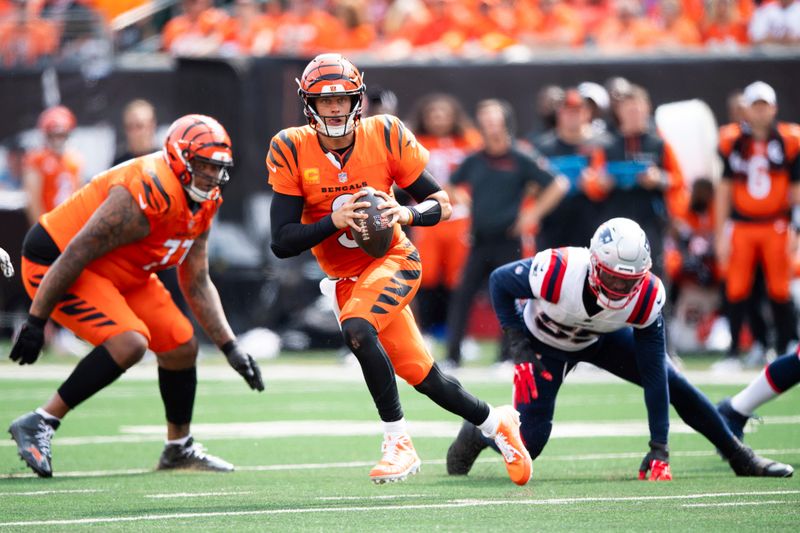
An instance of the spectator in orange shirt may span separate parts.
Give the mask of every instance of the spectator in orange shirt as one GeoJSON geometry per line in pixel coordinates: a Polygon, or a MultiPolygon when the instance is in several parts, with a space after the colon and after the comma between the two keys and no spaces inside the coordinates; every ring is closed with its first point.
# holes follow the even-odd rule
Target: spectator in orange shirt
{"type": "Polygon", "coordinates": [[[293,0],[281,18],[280,23],[276,31],[276,41],[272,52],[283,54],[303,56],[316,54],[321,51],[338,46],[336,40],[342,33],[342,27],[338,20],[327,12],[317,8],[312,0],[293,0]]]}
{"type": "Polygon", "coordinates": [[[656,40],[655,45],[660,48],[697,48],[701,43],[701,36],[697,24],[689,17],[683,14],[680,0],[662,0],[661,5],[661,14],[662,30],[656,40]]]}
{"type": "Polygon", "coordinates": [[[612,0],[568,0],[567,2],[574,10],[577,14],[586,35],[593,35],[605,20],[614,14],[614,4],[612,0]]]}
{"type": "Polygon", "coordinates": [[[466,41],[474,35],[475,13],[465,4],[451,0],[427,0],[426,2],[430,16],[427,22],[411,30],[410,42],[416,47],[427,47],[434,51],[441,49],[448,52],[458,52],[466,41]]]}
{"type": "Polygon", "coordinates": [[[595,39],[598,47],[608,51],[632,51],[650,47],[654,44],[658,31],[654,24],[647,19],[641,16],[641,4],[636,0],[616,0],[614,16],[607,19],[599,28],[595,39]]]}
{"type": "Polygon", "coordinates": [[[28,195],[28,204],[26,210],[30,224],[34,225],[41,215],[50,211],[68,198],[80,185],[79,177],[81,166],[79,157],[65,148],[68,137],[76,125],[76,118],[70,110],[63,106],[54,106],[41,113],[37,125],[44,137],[44,144],[42,148],[32,150],[27,154],[23,179],[24,188],[28,195]]]}
{"type": "Polygon", "coordinates": [[[363,0],[338,0],[335,7],[334,12],[343,29],[342,33],[337,38],[337,48],[343,51],[363,51],[369,48],[374,42],[377,36],[374,26],[368,22],[366,9],[367,7],[363,0]]]}
{"type": "Polygon", "coordinates": [[[19,1],[15,11],[10,13],[4,20],[0,21],[0,61],[6,67],[35,65],[41,58],[55,54],[58,47],[58,38],[56,29],[51,23],[29,12],[24,2],[19,1]]]}
{"type": "Polygon", "coordinates": [[[736,0],[711,0],[703,23],[703,41],[707,47],[718,48],[736,48],[749,43],[747,31],[747,22],[740,12],[736,0]]]}
{"type": "Polygon", "coordinates": [[[478,0],[475,16],[474,36],[479,39],[482,49],[491,52],[497,52],[517,44],[519,35],[535,24],[537,19],[537,13],[533,0],[478,0]]]}
{"type": "Polygon", "coordinates": [[[259,3],[255,0],[236,0],[234,4],[234,15],[224,23],[224,43],[221,50],[224,55],[243,55],[262,56],[270,53],[275,41],[275,31],[278,21],[274,18],[267,18],[261,11],[259,3]]]}
{"type": "Polygon", "coordinates": [[[532,46],[546,47],[561,46],[579,46],[584,43],[585,35],[583,25],[577,12],[567,4],[558,0],[539,0],[538,15],[533,25],[529,27],[522,38],[523,42],[532,46]]]}
{"type": "Polygon", "coordinates": [[[229,17],[224,11],[212,7],[212,0],[181,0],[181,6],[183,14],[175,17],[166,24],[162,36],[162,49],[176,55],[201,56],[212,54],[216,52],[224,39],[224,26],[229,17]]]}

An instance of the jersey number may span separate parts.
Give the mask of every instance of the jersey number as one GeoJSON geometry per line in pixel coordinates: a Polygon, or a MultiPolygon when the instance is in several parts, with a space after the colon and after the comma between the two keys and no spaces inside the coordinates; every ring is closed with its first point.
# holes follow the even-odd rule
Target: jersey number
{"type": "MultiPolygon", "coordinates": [[[[337,240],[343,247],[352,249],[358,247],[356,241],[352,239],[350,229],[348,229],[339,236],[337,240]]],[[[347,193],[336,197],[333,201],[331,209],[334,211],[349,201],[353,194],[347,193]]]]}
{"type": "Polygon", "coordinates": [[[163,258],[159,261],[153,262],[143,267],[146,272],[158,266],[163,266],[168,264],[171,258],[179,249],[185,249],[177,263],[177,264],[181,264],[187,255],[194,241],[193,239],[182,240],[170,239],[165,241],[163,245],[167,250],[163,258]]]}
{"type": "Polygon", "coordinates": [[[771,180],[769,172],[769,163],[766,157],[762,155],[753,155],[748,162],[747,183],[747,191],[752,198],[757,199],[761,199],[765,198],[769,195],[771,187],[771,180]]]}
{"type": "Polygon", "coordinates": [[[557,339],[564,340],[575,343],[581,343],[589,341],[601,333],[590,330],[589,329],[563,325],[550,318],[546,313],[540,312],[535,319],[538,328],[557,339]]]}

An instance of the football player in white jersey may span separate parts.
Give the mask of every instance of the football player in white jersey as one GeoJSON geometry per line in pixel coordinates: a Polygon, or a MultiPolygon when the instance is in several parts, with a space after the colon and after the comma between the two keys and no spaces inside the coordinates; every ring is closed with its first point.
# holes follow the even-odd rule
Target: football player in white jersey
{"type": "MultiPolygon", "coordinates": [[[[515,363],[514,394],[515,407],[521,414],[521,433],[531,457],[535,459],[542,451],[550,435],[557,393],[567,373],[580,361],[587,361],[643,388],[650,432],[649,450],[639,468],[639,479],[671,480],[668,443],[670,402],[687,424],[702,434],[718,448],[738,476],[790,477],[794,471],[791,466],[760,457],[733,435],[708,399],[671,365],[666,353],[664,323],[661,313],[666,297],[663,283],[651,271],[650,249],[645,232],[631,219],[615,218],[600,224],[591,240],[589,248],[573,247],[543,250],[534,257],[510,263],[495,270],[490,277],[491,298],[515,363]],[[528,300],[521,310],[517,305],[517,300],[528,300]]],[[[490,444],[475,427],[466,422],[447,453],[447,470],[452,475],[467,475],[479,453],[490,444]]]]}

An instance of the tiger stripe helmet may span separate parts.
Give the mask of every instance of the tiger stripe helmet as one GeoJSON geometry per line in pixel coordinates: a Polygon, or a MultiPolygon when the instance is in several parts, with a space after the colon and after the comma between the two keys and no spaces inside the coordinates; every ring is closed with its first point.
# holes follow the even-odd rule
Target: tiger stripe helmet
{"type": "Polygon", "coordinates": [[[198,114],[189,114],[179,118],[169,127],[164,146],[164,155],[171,169],[191,198],[197,202],[217,199],[221,194],[221,189],[229,180],[228,169],[234,165],[230,137],[222,125],[212,117],[198,114]],[[214,177],[216,185],[207,191],[197,187],[194,182],[194,170],[192,165],[196,160],[215,165],[219,168],[218,175],[214,177]]]}
{"type": "Polygon", "coordinates": [[[298,93],[303,103],[303,111],[308,120],[310,126],[322,134],[331,137],[342,137],[352,132],[360,119],[362,111],[362,101],[366,88],[361,74],[354,64],[340,54],[331,53],[317,55],[306,67],[300,79],[296,79],[299,88],[298,93]],[[352,104],[349,113],[342,116],[346,117],[344,126],[328,126],[324,119],[333,117],[321,117],[316,111],[314,99],[324,96],[343,96],[350,96],[352,104]]]}

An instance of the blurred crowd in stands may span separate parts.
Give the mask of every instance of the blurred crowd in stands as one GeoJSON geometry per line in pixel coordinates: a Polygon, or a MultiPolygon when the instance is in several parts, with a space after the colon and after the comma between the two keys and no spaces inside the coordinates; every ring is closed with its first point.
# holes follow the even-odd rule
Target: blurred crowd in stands
{"type": "Polygon", "coordinates": [[[0,0],[0,64],[5,67],[28,66],[54,58],[61,60],[103,57],[118,50],[164,51],[174,55],[195,56],[281,55],[307,57],[333,48],[355,58],[366,56],[388,60],[501,57],[510,60],[522,60],[547,51],[594,50],[602,53],[728,51],[757,46],[788,47],[800,45],[800,0],[307,0],[164,0],[0,0]]]}

